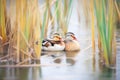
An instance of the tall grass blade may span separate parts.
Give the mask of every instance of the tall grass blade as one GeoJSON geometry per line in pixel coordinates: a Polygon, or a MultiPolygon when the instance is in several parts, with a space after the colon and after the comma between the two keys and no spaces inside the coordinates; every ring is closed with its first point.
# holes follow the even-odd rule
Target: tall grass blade
{"type": "Polygon", "coordinates": [[[7,40],[6,29],[6,0],[0,0],[0,36],[2,37],[2,41],[4,44],[7,40]]]}

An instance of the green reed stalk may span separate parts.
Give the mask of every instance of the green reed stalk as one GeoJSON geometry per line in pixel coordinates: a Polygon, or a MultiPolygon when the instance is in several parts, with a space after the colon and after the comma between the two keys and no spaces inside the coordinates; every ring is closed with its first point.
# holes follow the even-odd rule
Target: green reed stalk
{"type": "Polygon", "coordinates": [[[94,0],[95,4],[94,2],[95,7],[96,19],[97,17],[98,30],[100,37],[101,41],[99,42],[101,42],[104,54],[104,58],[107,66],[109,66],[111,64],[112,56],[112,48],[113,38],[112,40],[114,31],[113,27],[114,29],[114,23],[113,8],[114,8],[113,5],[113,0],[107,1],[105,2],[104,0],[98,1],[96,1],[94,0]]]}

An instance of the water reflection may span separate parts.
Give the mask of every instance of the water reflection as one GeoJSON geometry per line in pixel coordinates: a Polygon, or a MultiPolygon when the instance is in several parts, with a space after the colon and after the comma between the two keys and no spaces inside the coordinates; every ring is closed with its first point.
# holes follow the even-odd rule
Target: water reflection
{"type": "Polygon", "coordinates": [[[76,55],[81,51],[70,51],[66,52],[66,57],[76,57],[76,55]]]}
{"type": "Polygon", "coordinates": [[[99,54],[98,53],[94,53],[97,55],[95,55],[91,58],[85,59],[85,57],[90,57],[88,56],[83,56],[84,54],[87,55],[88,53],[87,51],[83,53],[81,51],[77,52],[66,52],[62,51],[64,52],[42,52],[45,54],[41,56],[41,64],[46,64],[48,65],[46,66],[37,67],[21,68],[0,68],[0,80],[69,80],[67,79],[72,80],[115,80],[115,70],[114,70],[107,68],[101,64],[101,58],[99,54]],[[51,66],[53,64],[59,64],[64,66],[51,66]],[[66,64],[70,64],[71,65],[66,65],[66,64]],[[49,66],[48,64],[50,64],[50,66],[49,66]]]}
{"type": "Polygon", "coordinates": [[[94,52],[93,55],[92,62],[93,72],[95,72],[96,68],[96,61],[95,57],[96,59],[95,54],[94,52]]]}
{"type": "Polygon", "coordinates": [[[66,55],[65,51],[62,51],[58,52],[60,51],[54,52],[42,51],[43,55],[44,54],[41,58],[41,64],[46,65],[52,65],[50,66],[54,65],[58,65],[56,64],[63,65],[67,65],[66,61],[66,57],[65,53],[66,55]]]}
{"type": "Polygon", "coordinates": [[[79,52],[80,54],[80,51],[64,52],[66,51],[56,52],[49,52],[43,51],[42,53],[44,54],[43,59],[42,57],[41,61],[43,64],[47,62],[47,64],[51,63],[55,64],[53,63],[58,64],[67,64],[74,65],[76,61],[75,62],[75,57],[76,57],[79,52]]]}
{"type": "Polygon", "coordinates": [[[26,80],[39,80],[43,77],[42,76],[41,68],[34,67],[30,67],[32,68],[29,68],[28,75],[28,79],[26,80]]]}
{"type": "Polygon", "coordinates": [[[4,68],[0,69],[0,80],[40,80],[42,77],[41,72],[42,74],[41,69],[42,68],[34,67],[30,67],[28,68],[4,68]]]}
{"type": "Polygon", "coordinates": [[[66,62],[72,66],[76,63],[76,60],[75,59],[78,53],[79,55],[80,51],[72,51],[68,52],[70,51],[66,52],[66,62]]]}
{"type": "Polygon", "coordinates": [[[60,64],[61,63],[61,59],[59,58],[58,58],[54,60],[54,63],[56,63],[60,64]]]}

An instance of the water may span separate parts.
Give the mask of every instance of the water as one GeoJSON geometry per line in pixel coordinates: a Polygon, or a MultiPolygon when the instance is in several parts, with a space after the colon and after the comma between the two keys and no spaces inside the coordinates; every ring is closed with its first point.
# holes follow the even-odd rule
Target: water
{"type": "MultiPolygon", "coordinates": [[[[118,45],[117,46],[117,53],[116,57],[117,55],[116,62],[116,80],[119,80],[120,78],[119,74],[120,76],[120,44],[118,45]]],[[[120,29],[118,29],[117,32],[117,42],[120,43],[120,35],[119,37],[120,33],[120,29]]]]}
{"type": "MultiPolygon", "coordinates": [[[[115,80],[115,70],[110,69],[103,66],[99,64],[100,62],[98,55],[93,58],[92,57],[90,53],[91,53],[89,49],[83,52],[82,53],[82,49],[80,52],[75,52],[67,53],[63,52],[47,53],[41,57],[41,64],[48,65],[46,66],[37,67],[19,68],[0,68],[0,80],[115,80]],[[59,64],[63,66],[54,66],[58,64],[59,64]],[[68,64],[70,65],[67,65],[68,64]]],[[[116,73],[119,74],[119,72],[116,73]]]]}
{"type": "Polygon", "coordinates": [[[0,80],[115,80],[115,71],[104,67],[104,66],[99,65],[99,61],[98,59],[94,59],[89,56],[91,55],[87,55],[89,52],[89,50],[83,53],[79,52],[67,53],[63,52],[59,53],[58,52],[47,55],[42,56],[41,60],[41,64],[47,64],[48,66],[37,67],[21,68],[0,68],[0,80]],[[62,66],[53,66],[59,64],[64,65],[62,66]],[[70,64],[69,66],[64,64],[70,64]]]}

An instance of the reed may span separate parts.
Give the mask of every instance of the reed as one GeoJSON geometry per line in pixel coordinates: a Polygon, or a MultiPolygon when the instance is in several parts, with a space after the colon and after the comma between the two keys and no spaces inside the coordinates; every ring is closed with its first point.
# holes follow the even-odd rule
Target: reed
{"type": "MultiPolygon", "coordinates": [[[[86,25],[87,26],[91,25],[91,38],[92,48],[93,56],[95,53],[95,20],[94,7],[94,0],[89,0],[91,1],[86,0],[82,0],[82,2],[83,6],[82,4],[84,13],[86,25]]],[[[77,2],[80,3],[80,0],[77,2]]],[[[79,16],[79,15],[78,14],[78,16],[79,16]]]]}
{"type": "Polygon", "coordinates": [[[95,29],[94,24],[95,24],[94,20],[95,22],[94,18],[95,20],[94,15],[94,11],[93,0],[91,0],[90,6],[91,18],[91,32],[92,36],[91,34],[92,38],[92,44],[93,54],[95,54],[95,32],[94,27],[95,29]]]}
{"type": "Polygon", "coordinates": [[[55,1],[50,0],[46,0],[45,3],[45,4],[39,6],[38,4],[38,0],[16,0],[15,2],[12,0],[8,1],[11,2],[8,4],[10,4],[8,12],[6,12],[6,0],[0,0],[0,35],[0,39],[3,42],[1,47],[7,44],[8,48],[8,52],[9,56],[8,58],[13,58],[13,61],[18,64],[25,62],[26,59],[30,59],[35,58],[39,59],[41,54],[41,44],[43,39],[47,37],[47,34],[49,26],[51,24],[53,29],[55,25],[55,18],[57,18],[57,22],[59,23],[58,29],[60,32],[60,30],[65,34],[67,31],[68,26],[70,18],[72,11],[72,0],[68,1],[64,1],[64,3],[63,4],[62,0],[53,0],[55,1]],[[52,13],[52,9],[53,7],[55,8],[54,10],[54,14],[52,13]],[[56,6],[54,6],[54,2],[56,6]],[[64,11],[64,13],[61,12],[64,11]],[[61,6],[63,7],[60,7],[61,6]]]}
{"type": "Polygon", "coordinates": [[[0,54],[3,54],[4,52],[4,47],[1,47],[7,40],[6,30],[5,26],[6,26],[5,22],[6,24],[6,1],[2,0],[0,0],[0,49],[1,53],[0,54]]]}
{"type": "Polygon", "coordinates": [[[65,0],[64,3],[64,17],[61,18],[65,19],[63,21],[65,20],[65,22],[63,23],[65,27],[65,29],[64,34],[68,31],[68,29],[67,31],[68,27],[70,20],[72,12],[73,6],[73,0],[65,0]]]}
{"type": "MultiPolygon", "coordinates": [[[[40,29],[40,25],[41,19],[38,6],[38,0],[34,0],[32,3],[34,7],[31,9],[34,10],[34,12],[32,16],[33,20],[32,21],[32,25],[31,25],[33,28],[33,36],[31,37],[33,37],[32,41],[34,42],[33,46],[35,47],[33,48],[35,51],[36,58],[40,58],[41,52],[41,42],[39,42],[40,40],[40,35],[41,35],[40,31],[41,33],[40,29]]],[[[30,13],[32,14],[33,11],[30,13]]]]}
{"type": "Polygon", "coordinates": [[[13,60],[17,63],[18,63],[25,60],[26,59],[31,58],[30,56],[34,55],[35,58],[40,58],[41,48],[41,44],[36,44],[37,41],[40,41],[40,22],[41,22],[39,9],[38,2],[37,0],[28,0],[30,1],[24,0],[17,0],[14,2],[11,0],[10,3],[10,7],[8,11],[8,17],[6,18],[6,17],[5,14],[6,16],[5,10],[7,9],[3,8],[3,6],[5,7],[6,6],[5,4],[6,0],[0,0],[1,7],[0,8],[1,12],[0,17],[0,21],[2,25],[3,26],[0,26],[1,29],[0,29],[2,33],[0,33],[1,38],[2,36],[2,41],[6,42],[8,36],[9,38],[9,42],[8,40],[9,44],[8,53],[10,53],[11,55],[11,53],[15,54],[13,58],[13,56],[10,57],[15,59],[13,60]],[[11,20],[9,21],[10,23],[8,27],[10,27],[10,29],[6,28],[6,27],[5,23],[6,24],[8,24],[8,22],[4,22],[8,20],[11,20]],[[8,32],[9,30],[9,35],[5,35],[6,33],[6,29],[7,29],[8,32]],[[4,37],[6,36],[6,38],[4,37]],[[4,5],[3,4],[4,2],[4,5]],[[15,4],[12,4],[13,3],[15,4]],[[8,19],[6,20],[5,19],[8,19]]]}
{"type": "Polygon", "coordinates": [[[119,6],[117,5],[120,5],[120,4],[119,0],[118,0],[118,4],[117,2],[116,0],[115,1],[115,7],[117,11],[119,19],[120,21],[120,13],[119,6]]]}
{"type": "MultiPolygon", "coordinates": [[[[90,10],[91,2],[93,1],[89,0],[82,0],[83,6],[83,9],[85,18],[86,26],[88,27],[90,23],[91,19],[90,21],[91,17],[90,19],[91,13],[90,15],[91,10],[90,12],[91,8],[90,10]]],[[[81,0],[80,0],[80,1],[81,1],[81,0]]]]}
{"type": "Polygon", "coordinates": [[[58,28],[57,26],[57,31],[60,31],[58,32],[63,31],[62,33],[65,35],[67,31],[70,18],[72,13],[72,9],[73,5],[72,6],[73,1],[71,0],[65,0],[63,3],[62,0],[57,0],[55,4],[56,16],[57,22],[58,28]]]}
{"type": "Polygon", "coordinates": [[[0,0],[0,35],[2,39],[2,41],[4,44],[7,40],[6,29],[5,25],[6,27],[6,0],[0,0]]]}
{"type": "Polygon", "coordinates": [[[98,32],[100,33],[98,33],[100,38],[99,38],[101,43],[104,54],[103,53],[105,61],[105,62],[107,66],[111,65],[112,55],[113,55],[112,53],[114,48],[112,46],[114,41],[113,38],[114,30],[115,26],[114,23],[115,19],[114,17],[115,15],[113,14],[114,10],[114,7],[113,0],[109,0],[108,2],[108,0],[104,1],[105,0],[100,0],[98,1],[94,0],[95,11],[97,20],[98,28],[98,32]]]}

